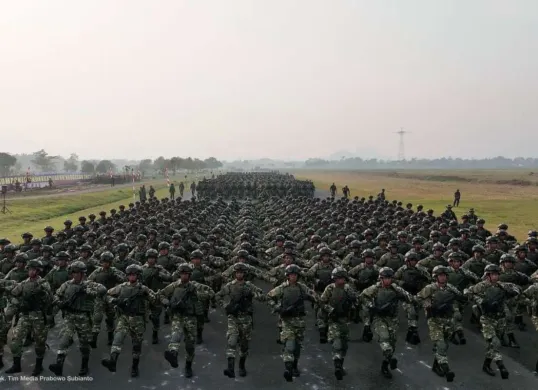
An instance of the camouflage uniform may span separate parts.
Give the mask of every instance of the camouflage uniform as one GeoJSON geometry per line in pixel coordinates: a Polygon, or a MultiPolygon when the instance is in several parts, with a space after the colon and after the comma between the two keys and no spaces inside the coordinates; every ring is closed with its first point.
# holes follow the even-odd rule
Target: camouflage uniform
{"type": "Polygon", "coordinates": [[[0,335],[0,369],[4,367],[3,358],[4,348],[7,342],[7,333],[11,325],[6,322],[4,311],[5,306],[6,296],[10,291],[16,284],[14,281],[0,279],[0,331],[3,331],[0,335]],[[6,330],[4,333],[4,328],[6,330]]]}
{"type": "MultiPolygon", "coordinates": [[[[299,376],[299,372],[297,367],[300,356],[301,348],[306,324],[304,318],[305,314],[304,301],[308,300],[316,304],[317,300],[315,292],[302,283],[291,283],[287,281],[273,289],[267,294],[269,299],[269,305],[275,308],[275,311],[279,312],[282,323],[282,330],[280,335],[281,341],[284,345],[282,356],[286,369],[284,376],[287,381],[293,381],[292,376],[299,376]]],[[[291,265],[287,269],[292,269],[297,275],[300,271],[297,266],[291,265]]]]}

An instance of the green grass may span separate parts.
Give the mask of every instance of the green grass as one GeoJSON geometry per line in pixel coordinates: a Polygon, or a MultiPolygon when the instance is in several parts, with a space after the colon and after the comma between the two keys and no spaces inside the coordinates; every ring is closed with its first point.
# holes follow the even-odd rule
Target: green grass
{"type": "MultiPolygon", "coordinates": [[[[63,223],[66,219],[70,219],[77,225],[79,216],[87,216],[92,213],[97,215],[101,211],[109,212],[113,208],[117,208],[121,204],[127,205],[134,200],[132,188],[124,187],[118,190],[107,190],[95,192],[57,196],[52,195],[35,199],[18,199],[7,203],[12,214],[0,214],[0,237],[7,237],[13,242],[18,243],[22,242],[21,233],[30,232],[39,238],[45,235],[43,231],[45,226],[51,225],[57,230],[63,228],[63,223]]],[[[160,179],[144,183],[148,189],[150,184],[154,186],[157,198],[163,198],[169,195],[164,179],[160,179]]],[[[192,179],[176,178],[170,178],[176,185],[176,195],[180,195],[176,184],[182,179],[187,191],[192,179]]],[[[135,187],[138,192],[139,183],[135,187]]]]}
{"type": "Polygon", "coordinates": [[[496,230],[498,224],[506,222],[509,226],[509,232],[521,241],[526,239],[528,231],[538,228],[538,209],[537,205],[538,197],[538,189],[535,185],[526,186],[505,184],[504,182],[516,177],[510,175],[522,172],[510,171],[437,171],[436,176],[448,176],[452,175],[472,180],[457,183],[445,180],[441,177],[437,180],[433,180],[430,172],[406,171],[379,172],[375,171],[314,171],[306,170],[293,172],[298,179],[309,179],[313,181],[317,189],[328,192],[329,187],[334,181],[340,193],[342,187],[347,184],[351,190],[351,196],[367,197],[371,195],[376,195],[385,187],[388,200],[396,199],[405,203],[409,202],[415,205],[422,204],[426,209],[433,208],[437,215],[444,210],[447,204],[452,203],[454,191],[458,188],[462,191],[462,199],[459,208],[454,209],[458,217],[467,212],[469,208],[473,207],[478,215],[486,220],[486,227],[492,231],[496,230]],[[495,183],[502,180],[503,184],[495,183]]]}

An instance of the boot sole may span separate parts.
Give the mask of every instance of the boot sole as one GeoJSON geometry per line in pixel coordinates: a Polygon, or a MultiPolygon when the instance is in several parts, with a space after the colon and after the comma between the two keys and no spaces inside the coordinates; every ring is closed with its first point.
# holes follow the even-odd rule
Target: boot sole
{"type": "Polygon", "coordinates": [[[223,372],[224,376],[227,376],[229,378],[235,378],[235,373],[232,373],[228,370],[224,370],[223,372]]]}
{"type": "Polygon", "coordinates": [[[483,368],[483,372],[490,376],[494,377],[495,376],[496,376],[495,372],[491,371],[489,371],[483,368]]]}
{"type": "Polygon", "coordinates": [[[165,351],[165,360],[167,360],[173,369],[178,367],[178,363],[174,356],[168,351],[165,351]]]}
{"type": "Polygon", "coordinates": [[[293,381],[293,377],[291,373],[286,371],[284,374],[284,377],[287,382],[291,382],[293,381]]]}
{"type": "Polygon", "coordinates": [[[454,380],[455,376],[456,375],[452,372],[449,372],[445,374],[447,382],[452,382],[454,380]]]}
{"type": "Polygon", "coordinates": [[[393,370],[397,369],[398,365],[398,362],[396,358],[391,358],[390,363],[390,369],[393,370]]]}
{"type": "Polygon", "coordinates": [[[342,380],[343,378],[343,372],[342,374],[341,370],[336,370],[335,372],[335,376],[337,380],[342,380]]]}

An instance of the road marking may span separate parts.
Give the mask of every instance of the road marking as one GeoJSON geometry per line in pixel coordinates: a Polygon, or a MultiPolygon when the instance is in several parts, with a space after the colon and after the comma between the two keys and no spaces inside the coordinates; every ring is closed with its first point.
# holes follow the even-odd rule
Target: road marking
{"type": "Polygon", "coordinates": [[[431,369],[432,367],[423,361],[419,361],[419,363],[428,368],[431,369]]]}

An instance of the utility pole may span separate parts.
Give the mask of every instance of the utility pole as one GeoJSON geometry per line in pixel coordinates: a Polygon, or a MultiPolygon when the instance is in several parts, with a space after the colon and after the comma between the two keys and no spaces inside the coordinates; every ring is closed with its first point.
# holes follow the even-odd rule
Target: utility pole
{"type": "Polygon", "coordinates": [[[398,157],[398,161],[404,161],[405,159],[405,152],[404,135],[410,133],[408,132],[403,130],[403,128],[400,128],[400,131],[394,132],[399,135],[399,142],[398,157]]]}

